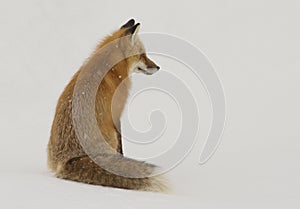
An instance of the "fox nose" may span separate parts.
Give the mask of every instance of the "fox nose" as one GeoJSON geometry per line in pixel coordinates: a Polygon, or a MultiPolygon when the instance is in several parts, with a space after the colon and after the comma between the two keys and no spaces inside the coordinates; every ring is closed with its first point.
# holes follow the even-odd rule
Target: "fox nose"
{"type": "Polygon", "coordinates": [[[157,67],[156,67],[158,71],[160,68],[158,65],[157,67]]]}

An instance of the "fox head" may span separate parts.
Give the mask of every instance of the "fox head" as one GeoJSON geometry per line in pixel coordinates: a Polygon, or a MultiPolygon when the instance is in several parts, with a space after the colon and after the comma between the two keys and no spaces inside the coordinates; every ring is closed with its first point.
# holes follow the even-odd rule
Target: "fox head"
{"type": "Polygon", "coordinates": [[[121,26],[121,28],[111,35],[105,42],[113,41],[118,43],[113,53],[117,56],[118,54],[123,57],[123,63],[126,63],[128,72],[128,74],[135,73],[143,73],[149,75],[151,75],[156,72],[161,68],[154,63],[151,59],[149,59],[147,55],[143,44],[138,36],[138,32],[140,27],[140,23],[137,23],[132,19],[128,21],[128,22],[121,26]]]}
{"type": "Polygon", "coordinates": [[[127,41],[125,38],[125,44],[130,47],[124,47],[125,50],[129,50],[133,50],[138,52],[137,55],[129,57],[130,65],[130,72],[140,73],[140,72],[145,74],[150,75],[156,72],[161,68],[152,61],[152,60],[147,57],[143,43],[139,40],[138,34],[140,27],[140,23],[136,23],[136,25],[134,19],[131,19],[121,27],[121,30],[124,30],[123,34],[127,37],[128,37],[127,41]]]}

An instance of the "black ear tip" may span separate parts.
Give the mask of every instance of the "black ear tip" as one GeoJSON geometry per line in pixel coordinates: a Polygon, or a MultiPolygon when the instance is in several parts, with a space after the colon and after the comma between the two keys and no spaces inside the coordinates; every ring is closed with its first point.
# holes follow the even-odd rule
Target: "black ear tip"
{"type": "Polygon", "coordinates": [[[131,27],[132,32],[134,32],[140,25],[140,23],[136,23],[135,25],[131,27]]]}
{"type": "Polygon", "coordinates": [[[131,27],[135,24],[135,20],[133,18],[128,21],[127,20],[127,24],[126,22],[122,27],[121,25],[122,30],[123,28],[127,28],[131,27]]]}
{"type": "Polygon", "coordinates": [[[133,18],[129,20],[128,23],[130,23],[130,25],[134,25],[135,21],[133,18]]]}
{"type": "Polygon", "coordinates": [[[125,34],[133,34],[136,30],[140,24],[141,23],[138,23],[134,25],[126,30],[125,34]]]}

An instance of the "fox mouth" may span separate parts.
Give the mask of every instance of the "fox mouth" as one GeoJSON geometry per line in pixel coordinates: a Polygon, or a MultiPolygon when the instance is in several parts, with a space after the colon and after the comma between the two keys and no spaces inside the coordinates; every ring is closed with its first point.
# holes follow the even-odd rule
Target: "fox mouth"
{"type": "Polygon", "coordinates": [[[138,71],[139,71],[147,75],[152,75],[153,73],[147,71],[139,67],[138,66],[138,71]]]}

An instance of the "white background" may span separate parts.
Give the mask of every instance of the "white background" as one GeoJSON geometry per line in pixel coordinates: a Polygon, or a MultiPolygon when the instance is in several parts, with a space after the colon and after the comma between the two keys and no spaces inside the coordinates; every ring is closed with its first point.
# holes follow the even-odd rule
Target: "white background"
{"type": "MultiPolygon", "coordinates": [[[[300,134],[299,130],[300,106],[299,92],[300,88],[300,62],[299,55],[300,39],[299,18],[300,2],[295,0],[279,1],[264,0],[184,1],[177,3],[173,1],[65,1],[60,0],[42,1],[38,0],[16,1],[0,1],[0,99],[1,103],[0,116],[0,156],[1,208],[40,208],[49,206],[59,208],[151,208],[155,206],[187,208],[240,208],[299,208],[300,184],[300,134]],[[202,130],[198,142],[186,160],[168,174],[174,186],[174,195],[163,195],[110,189],[63,181],[53,178],[46,166],[46,148],[57,99],[68,81],[92,51],[98,41],[132,17],[143,24],[140,32],[161,32],[175,35],[189,41],[199,48],[210,58],[223,84],[226,97],[227,122],[221,145],[213,158],[204,165],[198,165],[199,154],[209,127],[209,122],[211,118],[208,99],[203,88],[199,88],[198,100],[203,101],[200,112],[202,130]]],[[[152,57],[165,71],[172,71],[172,65],[162,58],[152,57]]],[[[124,152],[129,156],[134,156],[133,148],[128,145],[124,152]]],[[[141,76],[141,79],[155,79],[159,74],[149,77],[141,76]]]]}

